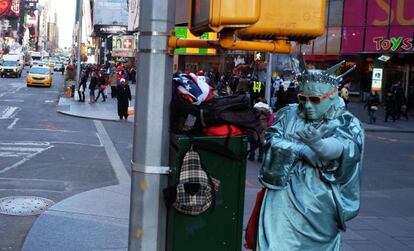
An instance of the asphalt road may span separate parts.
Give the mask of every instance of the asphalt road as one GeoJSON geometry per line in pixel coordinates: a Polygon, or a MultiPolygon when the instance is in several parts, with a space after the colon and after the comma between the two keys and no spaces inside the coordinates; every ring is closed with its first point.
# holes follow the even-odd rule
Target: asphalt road
{"type": "MultiPolygon", "coordinates": [[[[106,154],[105,150],[97,132],[97,128],[92,120],[64,116],[56,112],[56,107],[60,94],[63,90],[63,76],[59,73],[54,74],[52,88],[27,87],[25,82],[26,70],[21,78],[0,78],[0,198],[11,196],[38,196],[52,200],[56,203],[75,194],[95,188],[118,184],[118,181],[106,154]]],[[[37,217],[33,216],[9,216],[0,214],[0,250],[20,250],[26,235],[37,217]]],[[[127,166],[131,158],[132,144],[132,124],[111,122],[103,122],[104,127],[114,144],[125,166],[127,166]]]]}
{"type": "MultiPolygon", "coordinates": [[[[0,80],[0,198],[18,195],[39,196],[58,202],[75,194],[96,188],[117,184],[118,182],[99,136],[95,123],[91,120],[65,116],[57,113],[56,109],[59,93],[63,90],[61,74],[55,74],[52,88],[27,88],[25,82],[25,73],[21,79],[9,78],[0,80]]],[[[359,216],[348,224],[348,230],[344,235],[344,246],[346,251],[361,250],[414,250],[414,134],[367,132],[366,140],[361,199],[361,210],[359,216]]],[[[8,216],[0,214],[0,250],[20,250],[25,237],[37,216],[8,216]]],[[[133,123],[102,122],[125,167],[129,166],[132,149],[133,123]]],[[[257,175],[260,165],[256,162],[248,162],[246,186],[245,221],[250,213],[256,193],[260,186],[257,181],[257,175]]]]}

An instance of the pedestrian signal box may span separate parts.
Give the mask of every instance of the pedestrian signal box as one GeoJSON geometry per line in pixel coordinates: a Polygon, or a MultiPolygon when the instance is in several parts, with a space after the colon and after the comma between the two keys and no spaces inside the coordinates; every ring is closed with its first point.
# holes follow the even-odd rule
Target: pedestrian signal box
{"type": "Polygon", "coordinates": [[[256,39],[272,40],[279,39],[285,39],[305,42],[313,39],[323,34],[325,30],[326,0],[261,0],[260,7],[260,19],[255,23],[245,28],[238,29],[236,33],[239,38],[247,40],[256,39]]]}
{"type": "Polygon", "coordinates": [[[226,28],[243,28],[258,22],[260,15],[260,4],[261,0],[189,0],[189,26],[190,30],[194,35],[199,36],[205,32],[219,32],[226,28]]]}

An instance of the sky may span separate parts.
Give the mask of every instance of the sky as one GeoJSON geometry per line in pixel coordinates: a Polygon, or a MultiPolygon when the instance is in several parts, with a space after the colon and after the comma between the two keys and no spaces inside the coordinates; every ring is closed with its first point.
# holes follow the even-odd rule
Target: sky
{"type": "Polygon", "coordinates": [[[72,42],[72,36],[74,25],[75,20],[76,4],[76,0],[51,0],[52,8],[56,9],[57,15],[57,24],[59,28],[59,48],[67,47],[71,46],[72,42]]]}

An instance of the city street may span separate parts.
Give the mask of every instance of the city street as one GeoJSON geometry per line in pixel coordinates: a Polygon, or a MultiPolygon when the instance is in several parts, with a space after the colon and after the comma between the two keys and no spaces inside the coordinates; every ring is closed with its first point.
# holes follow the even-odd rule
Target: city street
{"type": "MultiPolygon", "coordinates": [[[[56,107],[60,92],[63,88],[63,76],[59,73],[54,74],[52,88],[27,87],[25,82],[26,70],[21,78],[0,78],[0,198],[11,196],[38,196],[52,200],[56,203],[75,194],[99,187],[108,186],[119,183],[118,182],[107,156],[95,124],[100,122],[84,119],[65,116],[56,112],[56,107]]],[[[26,235],[37,217],[33,216],[9,216],[0,214],[0,250],[20,250],[26,235]]],[[[132,146],[130,141],[132,133],[132,124],[108,122],[101,122],[112,139],[126,167],[130,159],[132,146]]]]}
{"type": "MultiPolygon", "coordinates": [[[[62,115],[56,112],[57,101],[63,89],[62,77],[58,72],[54,77],[52,88],[40,88],[26,87],[24,75],[21,79],[7,78],[0,80],[0,104],[1,112],[0,127],[0,197],[20,195],[38,196],[52,200],[56,203],[74,195],[97,188],[119,184],[106,153],[96,123],[102,123],[125,167],[127,167],[131,157],[133,123],[101,122],[62,115]]],[[[412,166],[414,159],[414,134],[406,133],[389,133],[369,131],[366,134],[366,147],[363,174],[361,211],[357,218],[348,223],[348,230],[344,235],[345,250],[396,250],[412,250],[414,246],[414,201],[414,170],[412,166]]],[[[12,216],[0,215],[0,250],[20,250],[26,235],[37,217],[33,216],[12,216]]],[[[246,224],[256,193],[260,186],[256,178],[260,165],[256,162],[248,162],[246,184],[245,213],[244,220],[246,224]]],[[[354,112],[362,115],[361,104],[354,104],[353,109],[361,109],[354,112]]],[[[410,123],[404,121],[396,123],[410,123]]]]}

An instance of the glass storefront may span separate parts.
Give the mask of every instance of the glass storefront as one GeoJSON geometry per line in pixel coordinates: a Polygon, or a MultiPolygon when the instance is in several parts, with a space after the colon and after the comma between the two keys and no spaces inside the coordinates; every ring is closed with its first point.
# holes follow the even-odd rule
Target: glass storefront
{"type": "Polygon", "coordinates": [[[359,66],[359,70],[351,76],[361,91],[369,90],[370,81],[369,77],[372,72],[372,67],[370,67],[380,56],[385,54],[391,56],[391,60],[383,64],[386,74],[388,82],[392,82],[401,81],[406,89],[410,85],[414,78],[412,69],[414,68],[414,0],[327,0],[326,27],[326,33],[309,44],[300,46],[300,50],[304,53],[307,60],[311,65],[317,67],[319,66],[324,67],[328,61],[332,61],[332,55],[338,55],[341,59],[352,60],[359,66]]]}

